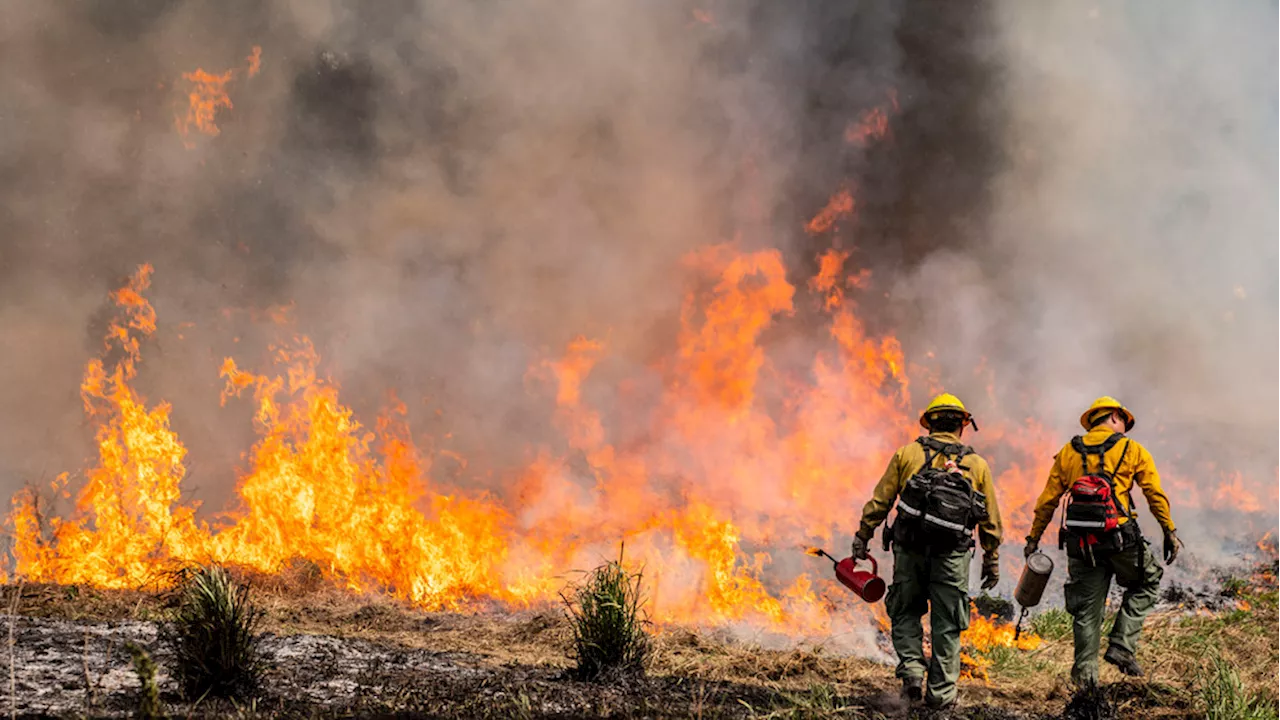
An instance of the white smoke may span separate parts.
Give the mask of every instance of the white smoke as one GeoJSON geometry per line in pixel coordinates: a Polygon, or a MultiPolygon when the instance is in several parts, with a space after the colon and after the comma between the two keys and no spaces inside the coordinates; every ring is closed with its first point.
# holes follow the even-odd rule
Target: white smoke
{"type": "MultiPolygon", "coordinates": [[[[1188,506],[1191,499],[1171,492],[1174,517],[1194,554],[1219,559],[1223,541],[1276,526],[1278,314],[1276,6],[1272,3],[1008,3],[997,5],[1004,98],[1009,122],[1001,134],[1005,167],[995,179],[988,241],[976,248],[937,253],[897,286],[898,295],[924,303],[929,321],[923,334],[942,349],[942,364],[963,390],[982,397],[981,378],[965,381],[965,369],[982,362],[992,369],[1004,410],[1025,411],[1065,441],[1078,431],[1078,414],[1098,395],[1115,395],[1139,417],[1133,436],[1151,447],[1161,470],[1192,477],[1210,499],[1230,469],[1243,473],[1243,488],[1261,501],[1260,519],[1188,506]],[[1204,471],[1203,460],[1215,463],[1218,471],[1204,471]]],[[[1145,532],[1158,538],[1159,530],[1143,506],[1145,532]]]]}

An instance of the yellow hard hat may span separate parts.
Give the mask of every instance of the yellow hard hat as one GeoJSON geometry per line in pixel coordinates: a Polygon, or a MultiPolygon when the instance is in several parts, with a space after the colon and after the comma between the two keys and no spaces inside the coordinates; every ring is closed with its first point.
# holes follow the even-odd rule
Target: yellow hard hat
{"type": "Polygon", "coordinates": [[[934,413],[946,411],[959,413],[963,415],[966,424],[973,424],[976,431],[977,427],[973,420],[972,415],[968,412],[960,399],[950,393],[944,393],[935,397],[922,412],[919,421],[922,427],[929,429],[927,418],[934,413]]]}
{"type": "Polygon", "coordinates": [[[1135,423],[1135,419],[1132,413],[1113,397],[1104,396],[1096,399],[1080,418],[1080,422],[1083,428],[1087,430],[1091,428],[1090,420],[1098,415],[1103,410],[1119,412],[1125,419],[1125,432],[1131,431],[1135,423]]]}

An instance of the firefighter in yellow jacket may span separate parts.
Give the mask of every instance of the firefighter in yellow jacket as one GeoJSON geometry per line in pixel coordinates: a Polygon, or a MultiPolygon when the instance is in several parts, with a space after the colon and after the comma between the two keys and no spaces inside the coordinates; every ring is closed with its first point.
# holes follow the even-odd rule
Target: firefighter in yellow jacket
{"type": "Polygon", "coordinates": [[[978,527],[983,551],[982,586],[986,590],[998,584],[1001,522],[989,465],[960,440],[963,430],[974,421],[959,399],[947,393],[934,398],[919,419],[929,434],[897,450],[862,511],[861,523],[851,547],[855,558],[864,559],[876,529],[897,501],[897,513],[892,527],[885,530],[885,545],[893,544],[894,571],[885,606],[891,621],[891,639],[899,661],[895,673],[902,681],[904,694],[913,701],[924,698],[931,707],[947,707],[955,702],[960,671],[960,632],[969,626],[968,588],[974,526],[978,527]],[[930,611],[932,659],[926,666],[923,649],[922,615],[930,611]],[[921,684],[927,675],[927,689],[922,691],[921,684]]]}
{"type": "Polygon", "coordinates": [[[1086,432],[1060,449],[1037,505],[1025,552],[1028,556],[1038,549],[1039,540],[1052,519],[1060,498],[1071,493],[1059,541],[1067,549],[1069,578],[1065,586],[1066,608],[1073,618],[1074,660],[1071,676],[1078,685],[1098,682],[1098,654],[1105,602],[1113,576],[1125,592],[1112,629],[1104,659],[1129,676],[1144,674],[1134,655],[1144,619],[1155,604],[1163,571],[1153,556],[1135,520],[1132,494],[1135,484],[1140,488],[1164,534],[1164,563],[1172,564],[1181,547],[1153,458],[1145,447],[1124,435],[1134,427],[1134,415],[1113,397],[1100,397],[1079,419],[1086,432]]]}

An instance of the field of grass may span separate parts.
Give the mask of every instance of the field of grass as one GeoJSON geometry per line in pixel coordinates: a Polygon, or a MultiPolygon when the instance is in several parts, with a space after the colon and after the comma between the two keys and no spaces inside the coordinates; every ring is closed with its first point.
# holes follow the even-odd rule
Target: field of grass
{"type": "MultiPolygon", "coordinates": [[[[19,701],[41,686],[45,666],[71,665],[50,698],[62,693],[71,703],[22,706],[28,713],[63,715],[119,715],[138,712],[141,691],[129,650],[111,634],[129,629],[160,668],[156,677],[162,711],[175,716],[267,717],[365,716],[375,714],[469,717],[618,717],[853,718],[930,717],[902,705],[891,667],[818,649],[767,650],[707,632],[676,628],[656,629],[647,650],[647,674],[593,682],[574,678],[575,634],[562,607],[524,612],[426,613],[382,597],[354,595],[322,585],[268,580],[255,584],[268,656],[260,696],[249,702],[205,698],[193,703],[180,697],[163,643],[148,640],[147,627],[174,619],[176,611],[163,595],[47,585],[25,586],[18,602],[14,653],[19,701]]],[[[1217,612],[1166,607],[1151,616],[1138,656],[1149,675],[1135,682],[1104,663],[1102,679],[1120,717],[1249,719],[1277,717],[1277,594],[1274,587],[1248,584],[1228,589],[1233,597],[1217,612]]],[[[986,678],[962,680],[960,707],[950,718],[1061,718],[1070,696],[1071,623],[1065,612],[1050,609],[1033,617],[1027,626],[1044,640],[1034,651],[999,647],[968,652],[986,663],[986,678]]],[[[9,683],[4,679],[0,712],[10,710],[9,683]]],[[[2,588],[6,607],[18,589],[2,588]]]]}

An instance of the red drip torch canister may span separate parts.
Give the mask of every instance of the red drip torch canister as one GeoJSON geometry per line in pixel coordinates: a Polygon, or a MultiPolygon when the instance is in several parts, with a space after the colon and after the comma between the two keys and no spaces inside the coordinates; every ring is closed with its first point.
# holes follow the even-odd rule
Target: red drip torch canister
{"type": "Polygon", "coordinates": [[[886,589],[886,584],[878,575],[878,565],[875,559],[869,555],[868,559],[872,566],[872,571],[854,569],[856,561],[853,557],[846,558],[835,563],[835,572],[839,581],[868,603],[875,603],[884,596],[886,589]]]}

